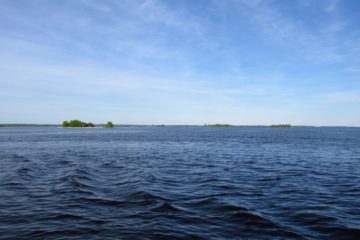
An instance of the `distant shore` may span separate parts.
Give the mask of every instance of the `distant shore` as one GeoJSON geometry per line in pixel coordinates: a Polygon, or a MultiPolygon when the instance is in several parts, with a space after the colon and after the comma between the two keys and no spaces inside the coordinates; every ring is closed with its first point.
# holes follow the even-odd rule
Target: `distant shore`
{"type": "MultiPolygon", "coordinates": [[[[114,124],[114,127],[202,127],[206,128],[205,127],[204,125],[162,125],[130,124],[114,124]]],[[[5,124],[0,124],[0,127],[46,127],[63,128],[61,125],[57,124],[34,124],[4,123],[5,124]]],[[[301,125],[292,125],[291,128],[316,128],[321,127],[334,128],[338,127],[349,128],[359,128],[360,126],[321,126],[301,125]]],[[[271,128],[271,125],[230,125],[232,126],[228,128],[271,128]]],[[[73,127],[76,128],[103,128],[104,124],[95,124],[95,126],[93,127],[73,127]]]]}
{"type": "Polygon", "coordinates": [[[72,129],[75,128],[89,128],[87,129],[91,128],[89,129],[98,128],[105,128],[102,126],[88,127],[68,127],[56,126],[56,128],[72,129]]]}

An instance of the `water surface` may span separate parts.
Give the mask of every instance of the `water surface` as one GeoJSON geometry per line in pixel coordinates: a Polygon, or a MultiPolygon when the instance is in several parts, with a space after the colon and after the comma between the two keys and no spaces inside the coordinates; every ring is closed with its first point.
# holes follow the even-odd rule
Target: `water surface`
{"type": "Polygon", "coordinates": [[[177,128],[134,127],[130,128],[98,129],[21,128],[0,128],[0,239],[112,239],[116,238],[133,239],[338,239],[360,239],[360,128],[298,128],[284,129],[262,128],[203,128],[199,127],[177,128]]]}

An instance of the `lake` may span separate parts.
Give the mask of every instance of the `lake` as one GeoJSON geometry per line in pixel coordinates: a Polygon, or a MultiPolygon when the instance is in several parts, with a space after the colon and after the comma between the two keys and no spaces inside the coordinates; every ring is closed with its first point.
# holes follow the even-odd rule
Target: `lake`
{"type": "Polygon", "coordinates": [[[360,239],[360,128],[263,128],[147,127],[122,127],[111,129],[65,129],[48,127],[44,128],[0,128],[0,239],[9,239],[173,239],[360,239]]]}

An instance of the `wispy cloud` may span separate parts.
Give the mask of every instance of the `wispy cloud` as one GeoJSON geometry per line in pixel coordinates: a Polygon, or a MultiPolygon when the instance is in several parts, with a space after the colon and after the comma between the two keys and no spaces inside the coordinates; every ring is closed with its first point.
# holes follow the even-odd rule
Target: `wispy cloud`
{"type": "Polygon", "coordinates": [[[325,95],[325,101],[329,103],[360,103],[360,91],[356,90],[352,90],[350,91],[341,91],[329,93],[325,95]]]}
{"type": "MultiPolygon", "coordinates": [[[[348,61],[348,55],[355,46],[349,46],[350,48],[344,48],[341,40],[338,40],[337,34],[342,31],[347,27],[347,23],[345,19],[336,14],[332,15],[329,20],[324,22],[318,21],[313,24],[308,22],[304,22],[302,18],[295,18],[284,11],[279,2],[257,0],[259,1],[248,1],[228,2],[228,7],[232,9],[235,5],[245,17],[246,16],[264,37],[266,41],[286,47],[294,53],[298,52],[298,55],[316,63],[335,63],[344,61],[348,61]]],[[[338,5],[338,1],[329,1],[326,9],[334,13],[338,5]]]]}
{"type": "Polygon", "coordinates": [[[330,0],[325,8],[325,11],[331,13],[335,12],[337,10],[337,6],[339,2],[339,0],[330,0]]]}
{"type": "Polygon", "coordinates": [[[67,1],[59,6],[56,2],[37,4],[26,3],[32,14],[15,15],[16,9],[10,7],[7,11],[3,10],[2,16],[22,30],[22,32],[14,28],[2,28],[3,36],[9,38],[20,39],[51,47],[55,50],[62,50],[65,45],[68,50],[73,49],[75,54],[96,58],[121,58],[130,61],[138,61],[151,59],[171,61],[185,62],[187,52],[180,40],[176,48],[174,44],[176,38],[182,38],[190,36],[194,39],[201,36],[202,26],[195,17],[183,10],[170,10],[161,2],[153,0],[143,1],[91,1],[67,1]],[[49,18],[45,15],[50,9],[56,9],[49,18]],[[47,22],[42,21],[46,16],[47,22]]]}

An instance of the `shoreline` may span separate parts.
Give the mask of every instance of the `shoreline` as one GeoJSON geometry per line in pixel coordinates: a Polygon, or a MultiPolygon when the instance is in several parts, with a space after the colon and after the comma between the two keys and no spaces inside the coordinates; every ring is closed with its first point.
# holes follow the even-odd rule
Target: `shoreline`
{"type": "MultiPolygon", "coordinates": [[[[180,127],[189,128],[193,127],[206,128],[229,128],[227,129],[236,128],[272,128],[271,125],[233,125],[230,127],[216,127],[214,126],[210,127],[202,125],[140,125],[121,124],[117,125],[114,125],[114,127],[128,128],[131,127],[154,127],[158,128],[171,127],[180,127]]],[[[25,127],[23,128],[32,127],[43,127],[64,128],[106,128],[102,126],[88,127],[63,127],[57,124],[56,125],[50,124],[0,124],[0,128],[13,127],[13,128],[20,127],[25,127]]],[[[297,125],[293,125],[289,128],[344,128],[360,128],[360,126],[315,126],[297,125]]]]}
{"type": "Polygon", "coordinates": [[[69,129],[78,128],[86,128],[90,129],[97,128],[106,128],[104,127],[64,127],[58,126],[57,128],[69,129]]]}

